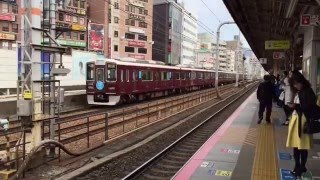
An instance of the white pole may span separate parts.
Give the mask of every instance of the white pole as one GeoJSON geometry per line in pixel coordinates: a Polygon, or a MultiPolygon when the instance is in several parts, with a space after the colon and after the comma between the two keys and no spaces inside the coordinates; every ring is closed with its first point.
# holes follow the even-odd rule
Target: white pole
{"type": "Polygon", "coordinates": [[[220,30],[223,25],[228,24],[235,24],[235,22],[224,22],[220,24],[217,29],[217,33],[215,34],[217,34],[216,47],[216,61],[215,78],[215,86],[217,97],[217,98],[221,98],[219,93],[218,86],[219,66],[220,62],[219,57],[219,46],[220,34],[220,30]]]}

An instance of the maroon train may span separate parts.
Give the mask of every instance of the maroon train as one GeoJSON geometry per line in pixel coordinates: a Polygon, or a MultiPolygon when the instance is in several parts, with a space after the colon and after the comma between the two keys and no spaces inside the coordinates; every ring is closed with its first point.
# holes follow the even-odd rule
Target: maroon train
{"type": "MultiPolygon", "coordinates": [[[[174,66],[168,66],[155,61],[143,61],[131,59],[126,59],[118,60],[108,59],[103,61],[99,60],[87,63],[87,84],[86,82],[87,98],[88,104],[95,105],[115,105],[136,100],[142,100],[149,97],[150,98],[168,95],[169,94],[195,90],[208,87],[214,87],[215,75],[214,71],[210,70],[186,68],[174,66]]],[[[235,82],[236,78],[236,74],[232,72],[219,72],[219,84],[226,84],[235,82]]],[[[242,79],[242,75],[239,75],[239,79],[242,79]]]]}

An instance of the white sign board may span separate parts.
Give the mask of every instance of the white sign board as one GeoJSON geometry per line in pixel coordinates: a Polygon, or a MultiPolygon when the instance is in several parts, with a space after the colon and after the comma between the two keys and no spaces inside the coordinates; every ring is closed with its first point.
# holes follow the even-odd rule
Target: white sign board
{"type": "Polygon", "coordinates": [[[261,64],[267,64],[267,58],[260,58],[259,60],[261,64]]]}

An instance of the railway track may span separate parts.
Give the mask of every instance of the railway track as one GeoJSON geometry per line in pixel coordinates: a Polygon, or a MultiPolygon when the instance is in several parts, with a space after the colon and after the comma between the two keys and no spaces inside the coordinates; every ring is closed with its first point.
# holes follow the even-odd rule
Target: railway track
{"type": "Polygon", "coordinates": [[[235,99],[227,103],[208,118],[192,129],[177,140],[168,146],[163,150],[151,158],[122,179],[156,179],[158,180],[169,179],[176,174],[176,173],[190,158],[202,145],[218,128],[224,122],[223,118],[216,118],[223,112],[228,111],[227,108],[244,95],[249,91],[251,91],[256,86],[254,86],[248,90],[235,99]]]}

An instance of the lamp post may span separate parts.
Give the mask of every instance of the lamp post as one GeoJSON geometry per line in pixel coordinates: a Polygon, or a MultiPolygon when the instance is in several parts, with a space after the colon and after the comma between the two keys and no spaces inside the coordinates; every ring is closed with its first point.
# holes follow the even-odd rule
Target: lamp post
{"type": "Polygon", "coordinates": [[[224,22],[219,25],[217,29],[217,33],[215,34],[217,34],[216,47],[216,58],[217,62],[216,62],[215,79],[215,86],[217,97],[218,98],[220,99],[221,98],[219,92],[218,85],[218,81],[219,65],[220,64],[219,57],[219,46],[220,34],[220,30],[223,25],[230,24],[235,24],[235,22],[227,21],[228,22],[224,22]]]}

